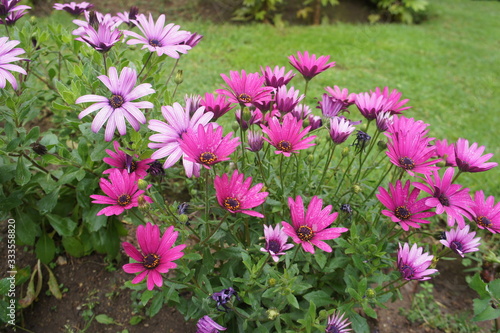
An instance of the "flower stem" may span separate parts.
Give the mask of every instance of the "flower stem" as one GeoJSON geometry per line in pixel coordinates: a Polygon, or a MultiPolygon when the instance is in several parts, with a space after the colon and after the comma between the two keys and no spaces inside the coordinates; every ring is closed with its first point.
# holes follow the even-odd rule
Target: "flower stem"
{"type": "MultiPolygon", "coordinates": [[[[333,143],[333,141],[330,141],[330,148],[332,144],[333,144],[333,148],[329,149],[328,154],[327,161],[325,164],[321,178],[320,182],[319,182],[316,190],[315,195],[317,195],[322,185],[329,166],[333,157],[336,146],[333,143]]],[[[297,178],[298,180],[298,175],[297,178]]]]}
{"type": "Polygon", "coordinates": [[[142,73],[148,64],[150,60],[152,57],[153,52],[150,52],[150,53],[146,61],[141,70],[137,76],[139,78],[142,73]]]}
{"type": "Polygon", "coordinates": [[[103,61],[105,73],[107,73],[107,60],[106,62],[107,58],[106,53],[103,53],[103,61]]]}
{"type": "MultiPolygon", "coordinates": [[[[209,236],[202,241],[201,240],[200,245],[202,245],[206,243],[218,230],[222,224],[225,220],[226,218],[230,213],[231,212],[226,212],[226,213],[216,227],[210,234],[209,236]]],[[[208,226],[208,223],[207,224],[208,226]]]]}
{"type": "Polygon", "coordinates": [[[178,64],[180,59],[180,58],[181,57],[177,58],[175,63],[174,66],[173,66],[170,74],[169,77],[168,77],[165,85],[168,86],[168,82],[169,83],[178,64]]]}

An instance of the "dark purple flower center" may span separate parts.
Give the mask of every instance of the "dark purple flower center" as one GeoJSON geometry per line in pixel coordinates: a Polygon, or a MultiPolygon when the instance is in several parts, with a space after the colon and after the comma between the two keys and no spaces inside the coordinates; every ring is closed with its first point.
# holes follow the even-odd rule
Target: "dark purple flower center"
{"type": "Polygon", "coordinates": [[[153,269],[157,267],[160,263],[160,257],[156,254],[149,254],[145,256],[143,256],[143,266],[147,269],[153,269]]]}
{"type": "Polygon", "coordinates": [[[210,152],[204,152],[200,155],[199,159],[202,164],[209,165],[213,164],[217,159],[217,157],[214,153],[210,152]]]}
{"type": "Polygon", "coordinates": [[[439,202],[444,206],[449,206],[450,204],[449,199],[446,195],[442,194],[440,194],[438,198],[439,202]]]}
{"type": "Polygon", "coordinates": [[[234,211],[238,209],[240,206],[240,201],[237,199],[233,197],[229,197],[224,200],[224,205],[226,209],[234,211]]]}
{"type": "Polygon", "coordinates": [[[275,239],[272,239],[268,241],[268,250],[276,254],[276,253],[280,252],[281,248],[281,243],[280,241],[275,239]]]}
{"type": "Polygon", "coordinates": [[[325,333],[342,333],[341,328],[340,328],[335,324],[330,324],[326,329],[325,333]]]}
{"type": "Polygon", "coordinates": [[[237,98],[239,102],[245,103],[249,103],[253,101],[252,100],[251,96],[245,93],[241,93],[243,94],[239,94],[237,98]]]}
{"type": "Polygon", "coordinates": [[[283,140],[281,140],[277,145],[277,149],[281,151],[287,152],[291,150],[292,150],[292,145],[289,141],[283,140]]]}
{"type": "Polygon", "coordinates": [[[119,95],[112,95],[112,96],[109,100],[110,105],[115,109],[121,107],[124,103],[125,101],[123,97],[119,95]]]}
{"type": "Polygon", "coordinates": [[[312,239],[314,235],[314,233],[312,229],[308,226],[300,226],[297,230],[296,232],[299,239],[303,241],[308,241],[312,239]]]}
{"type": "Polygon", "coordinates": [[[399,160],[400,165],[403,169],[407,170],[411,170],[415,168],[415,165],[414,161],[410,158],[406,156],[405,157],[401,157],[399,160]]]}
{"type": "Polygon", "coordinates": [[[415,272],[414,268],[411,266],[406,264],[399,267],[399,269],[404,279],[410,279],[414,276],[415,272]]]}
{"type": "Polygon", "coordinates": [[[394,212],[396,217],[400,219],[401,220],[406,220],[410,218],[411,217],[411,213],[410,212],[407,208],[406,206],[398,206],[395,210],[394,212]]]}
{"type": "Polygon", "coordinates": [[[480,216],[476,218],[475,221],[477,224],[484,228],[488,228],[490,227],[492,223],[490,219],[485,216],[480,216]]]}
{"type": "Polygon", "coordinates": [[[153,39],[149,40],[149,45],[155,47],[160,47],[162,46],[159,40],[157,39],[153,39]]]}
{"type": "Polygon", "coordinates": [[[455,240],[450,243],[450,247],[453,251],[458,252],[462,252],[463,250],[463,246],[461,242],[455,240]]]}
{"type": "Polygon", "coordinates": [[[117,203],[118,205],[124,207],[131,203],[131,199],[130,195],[126,194],[121,194],[117,199],[117,203]]]}

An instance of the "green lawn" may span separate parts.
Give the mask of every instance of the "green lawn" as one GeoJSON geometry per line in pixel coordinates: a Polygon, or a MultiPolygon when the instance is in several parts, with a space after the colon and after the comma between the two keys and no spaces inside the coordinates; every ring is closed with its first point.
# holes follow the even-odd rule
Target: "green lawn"
{"type": "MultiPolygon", "coordinates": [[[[185,74],[185,82],[180,90],[180,94],[210,92],[220,87],[223,82],[219,74],[244,69],[248,72],[260,71],[260,66],[284,66],[291,69],[286,56],[305,50],[320,55],[329,55],[338,65],[312,80],[308,94],[308,102],[315,103],[314,98],[321,95],[325,86],[339,85],[353,92],[360,92],[384,86],[398,89],[414,108],[405,115],[421,119],[431,124],[431,135],[454,142],[459,136],[486,146],[486,152],[495,154],[491,161],[500,162],[500,147],[497,130],[500,125],[500,21],[498,17],[500,1],[434,0],[430,8],[430,19],[423,24],[410,26],[394,24],[360,25],[342,23],[322,26],[290,26],[280,29],[272,26],[259,24],[245,25],[216,24],[200,22],[179,22],[185,30],[197,31],[205,36],[201,43],[180,62],[185,74]]],[[[461,176],[461,183],[475,190],[484,188],[487,195],[500,195],[500,169],[496,168],[487,172],[466,177],[461,176]]],[[[297,77],[291,82],[296,88],[303,89],[304,83],[301,78],[297,77]]]]}

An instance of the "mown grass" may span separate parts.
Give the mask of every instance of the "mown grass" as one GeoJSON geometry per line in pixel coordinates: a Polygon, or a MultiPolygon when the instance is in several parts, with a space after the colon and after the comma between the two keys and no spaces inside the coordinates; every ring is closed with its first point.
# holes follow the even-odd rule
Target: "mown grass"
{"type": "MultiPolygon", "coordinates": [[[[180,68],[184,70],[184,83],[179,87],[177,98],[187,94],[203,94],[220,88],[223,83],[220,73],[228,74],[230,70],[253,72],[260,71],[260,66],[285,66],[291,70],[287,57],[299,51],[307,51],[320,55],[329,55],[338,65],[312,80],[309,88],[307,102],[312,106],[316,103],[315,99],[324,93],[324,87],[336,85],[347,88],[352,92],[361,92],[380,87],[388,86],[400,90],[413,107],[405,114],[431,123],[430,132],[432,136],[452,142],[461,137],[486,146],[486,152],[496,154],[490,161],[500,162],[500,147],[497,130],[500,125],[500,42],[498,13],[500,6],[499,1],[436,0],[431,2],[429,20],[419,25],[381,24],[369,25],[340,23],[318,26],[288,26],[279,28],[263,24],[235,25],[227,23],[216,24],[202,20],[183,22],[171,16],[166,19],[181,25],[183,29],[201,33],[204,37],[200,44],[181,59],[180,68]]],[[[500,167],[484,173],[461,176],[460,182],[474,191],[484,189],[487,195],[500,196],[500,167]]],[[[303,89],[305,83],[299,76],[291,82],[297,89],[303,89]]],[[[54,13],[51,18],[63,19],[73,28],[72,24],[63,13],[54,13]]]]}
{"type": "MultiPolygon", "coordinates": [[[[500,147],[497,130],[500,125],[500,42],[498,13],[500,3],[495,1],[437,0],[431,3],[429,20],[422,24],[413,26],[394,24],[360,25],[340,23],[322,26],[289,26],[280,29],[267,25],[258,24],[246,25],[214,24],[203,22],[181,22],[183,28],[203,34],[205,39],[180,63],[185,75],[185,83],[179,93],[204,93],[219,88],[223,82],[219,74],[244,69],[248,72],[260,71],[260,66],[284,66],[291,69],[286,56],[305,50],[320,55],[329,55],[338,65],[312,80],[308,93],[308,102],[314,103],[314,98],[322,95],[324,87],[337,85],[355,93],[386,86],[398,89],[413,107],[406,115],[421,119],[430,124],[430,134],[439,139],[445,138],[452,142],[461,137],[486,146],[486,152],[496,154],[490,161],[500,162],[500,147]]],[[[462,175],[460,182],[474,190],[484,189],[487,195],[500,195],[500,169],[496,168],[482,174],[462,175]]],[[[302,90],[305,83],[297,76],[291,83],[302,90]]]]}

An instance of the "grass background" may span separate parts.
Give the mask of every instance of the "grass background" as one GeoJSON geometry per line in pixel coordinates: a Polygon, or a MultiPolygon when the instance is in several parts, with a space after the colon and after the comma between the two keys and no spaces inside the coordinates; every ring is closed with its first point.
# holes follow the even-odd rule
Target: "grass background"
{"type": "MultiPolygon", "coordinates": [[[[195,20],[185,21],[169,14],[167,21],[180,24],[182,29],[203,34],[203,40],[180,61],[180,68],[184,70],[184,83],[179,87],[177,98],[189,94],[203,94],[220,88],[223,83],[220,73],[228,75],[230,70],[253,72],[260,71],[261,66],[285,66],[291,70],[287,57],[299,51],[307,51],[320,55],[330,55],[336,66],[313,79],[310,84],[306,102],[313,107],[317,104],[315,98],[322,96],[325,87],[337,85],[357,93],[384,86],[400,90],[413,108],[405,112],[406,116],[420,119],[430,124],[430,136],[454,142],[461,137],[486,146],[486,153],[495,153],[491,161],[500,163],[500,134],[496,133],[500,125],[500,36],[500,1],[446,0],[430,1],[429,19],[421,25],[380,24],[375,25],[339,23],[317,26],[286,26],[280,28],[264,24],[237,24],[208,22],[200,14],[195,20]]],[[[500,197],[500,167],[483,173],[461,175],[458,182],[474,190],[484,189],[486,194],[500,197]]],[[[74,27],[66,13],[55,11],[49,19],[63,20],[72,31],[74,27]]],[[[302,90],[304,86],[303,79],[297,76],[290,84],[302,90]]],[[[122,1],[124,11],[131,5],[122,1]]]]}

